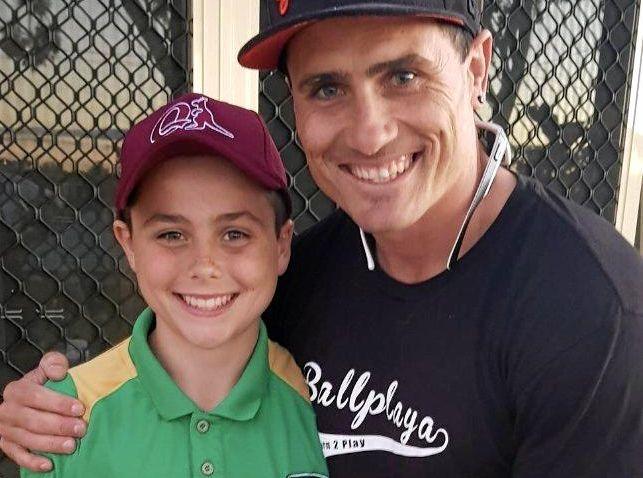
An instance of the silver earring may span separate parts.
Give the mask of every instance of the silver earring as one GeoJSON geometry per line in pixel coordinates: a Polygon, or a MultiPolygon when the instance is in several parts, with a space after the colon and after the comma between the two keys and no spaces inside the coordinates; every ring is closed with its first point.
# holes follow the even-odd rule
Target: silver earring
{"type": "Polygon", "coordinates": [[[478,100],[480,104],[485,104],[486,102],[486,93],[480,93],[478,96],[478,100]]]}

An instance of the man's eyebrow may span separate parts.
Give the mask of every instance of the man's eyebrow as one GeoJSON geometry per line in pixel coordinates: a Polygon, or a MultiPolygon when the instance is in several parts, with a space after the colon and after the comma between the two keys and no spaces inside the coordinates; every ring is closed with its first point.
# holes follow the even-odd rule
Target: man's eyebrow
{"type": "Polygon", "coordinates": [[[348,75],[345,73],[338,71],[330,71],[332,72],[315,73],[305,77],[297,85],[298,89],[302,89],[311,88],[316,85],[328,83],[339,83],[346,82],[348,75]]]}
{"type": "Polygon", "coordinates": [[[188,219],[181,215],[170,214],[160,213],[155,213],[146,220],[143,224],[144,227],[150,224],[155,222],[170,223],[189,223],[188,219]]]}
{"type": "Polygon", "coordinates": [[[417,54],[409,54],[402,57],[395,59],[375,64],[369,67],[366,73],[368,77],[373,77],[385,71],[397,70],[412,67],[422,67],[430,71],[434,71],[439,69],[439,65],[437,62],[417,54]]]}
{"type": "MultiPolygon", "coordinates": [[[[375,64],[369,67],[366,72],[367,76],[372,77],[385,71],[415,67],[419,66],[431,72],[439,70],[441,64],[436,61],[414,53],[395,59],[375,64]]],[[[348,81],[348,74],[340,71],[329,71],[331,72],[315,73],[307,76],[300,81],[296,86],[300,89],[311,88],[317,85],[327,83],[344,83],[348,81]]]]}

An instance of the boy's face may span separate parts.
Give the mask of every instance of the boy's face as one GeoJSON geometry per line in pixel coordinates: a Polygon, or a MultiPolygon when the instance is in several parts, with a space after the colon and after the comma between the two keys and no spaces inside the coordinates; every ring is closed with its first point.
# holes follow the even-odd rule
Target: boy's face
{"type": "Polygon", "coordinates": [[[211,349],[243,342],[257,332],[257,320],[268,305],[274,293],[278,276],[284,272],[289,261],[292,222],[288,221],[277,234],[275,230],[275,215],[266,191],[249,179],[228,161],[211,157],[193,156],[170,159],[156,167],[139,183],[137,199],[131,209],[131,230],[123,221],[114,221],[114,231],[135,273],[143,297],[156,314],[158,333],[166,340],[179,344],[211,349]]]}

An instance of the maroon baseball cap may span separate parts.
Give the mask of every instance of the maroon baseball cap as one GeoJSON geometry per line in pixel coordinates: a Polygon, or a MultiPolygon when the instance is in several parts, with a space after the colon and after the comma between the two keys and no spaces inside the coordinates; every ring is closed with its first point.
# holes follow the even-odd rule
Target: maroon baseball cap
{"type": "Polygon", "coordinates": [[[371,15],[382,16],[418,16],[458,25],[471,32],[473,36],[479,34],[481,14],[478,0],[261,0],[263,12],[260,32],[243,46],[238,55],[238,61],[244,67],[259,69],[274,69],[278,67],[282,50],[291,38],[304,27],[319,20],[338,17],[371,15]]]}
{"type": "Polygon", "coordinates": [[[129,196],[146,173],[160,162],[181,155],[211,154],[229,160],[244,173],[265,188],[279,192],[290,215],[292,209],[286,173],[278,151],[262,119],[253,111],[213,99],[201,94],[190,93],[177,98],[154,112],[146,118],[132,127],[125,137],[120,157],[121,172],[116,192],[115,207],[119,215],[127,205],[129,196]]]}

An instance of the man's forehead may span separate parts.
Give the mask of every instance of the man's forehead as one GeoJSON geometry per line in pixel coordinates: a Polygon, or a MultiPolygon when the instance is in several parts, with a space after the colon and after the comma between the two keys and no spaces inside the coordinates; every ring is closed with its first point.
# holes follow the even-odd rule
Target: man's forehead
{"type": "Polygon", "coordinates": [[[422,58],[429,63],[440,64],[444,54],[444,48],[451,46],[439,26],[432,20],[413,17],[390,17],[362,16],[327,19],[316,22],[296,34],[286,47],[289,71],[293,65],[289,60],[294,59],[297,67],[305,69],[308,75],[314,70],[324,71],[336,69],[335,64],[346,64],[348,59],[352,59],[352,64],[365,72],[377,67],[381,63],[396,61],[402,58],[422,58]]]}

